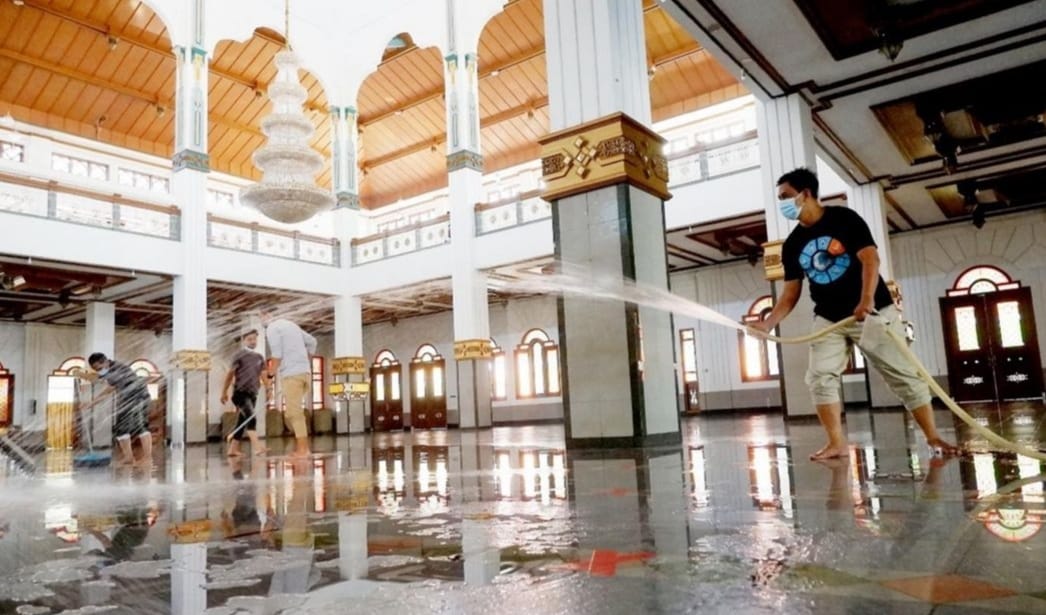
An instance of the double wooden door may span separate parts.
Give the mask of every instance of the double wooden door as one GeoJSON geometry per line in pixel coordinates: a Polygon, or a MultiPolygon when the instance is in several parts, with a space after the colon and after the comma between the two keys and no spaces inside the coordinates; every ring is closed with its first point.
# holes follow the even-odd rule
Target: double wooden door
{"type": "Polygon", "coordinates": [[[402,366],[397,362],[384,361],[372,366],[370,371],[371,383],[371,426],[373,431],[383,431],[402,430],[404,426],[401,375],[402,366]]]}
{"type": "Polygon", "coordinates": [[[445,370],[445,360],[441,358],[414,359],[410,364],[411,386],[411,425],[413,429],[447,428],[447,408],[444,378],[445,370]]]}
{"type": "Polygon", "coordinates": [[[1025,287],[980,294],[940,298],[951,396],[958,402],[1001,401],[1043,398],[1042,370],[1030,289],[1025,287]]]}

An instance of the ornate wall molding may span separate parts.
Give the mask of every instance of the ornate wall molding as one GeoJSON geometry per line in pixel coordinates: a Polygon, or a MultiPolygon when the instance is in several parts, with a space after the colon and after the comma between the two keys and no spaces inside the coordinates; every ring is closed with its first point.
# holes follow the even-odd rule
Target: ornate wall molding
{"type": "Polygon", "coordinates": [[[483,158],[481,154],[467,150],[461,150],[447,155],[447,168],[448,172],[452,172],[462,169],[467,168],[482,172],[483,170],[483,158]]]}
{"type": "Polygon", "coordinates": [[[664,138],[621,112],[594,121],[548,135],[540,140],[542,147],[542,174],[545,185],[543,198],[552,201],[615,184],[627,183],[665,200],[671,198],[668,188],[668,164],[663,152],[664,138]]]}
{"type": "Polygon", "coordinates": [[[456,360],[469,360],[489,358],[493,357],[493,345],[489,339],[471,339],[467,340],[454,341],[454,356],[456,360]]]}
{"type": "Polygon", "coordinates": [[[182,350],[176,352],[172,359],[172,365],[177,369],[185,371],[209,371],[211,368],[211,356],[208,350],[182,350]]]}
{"type": "Polygon", "coordinates": [[[173,171],[176,172],[185,169],[190,169],[200,171],[206,173],[210,171],[208,154],[187,149],[175,153],[173,157],[173,171]]]}
{"type": "Polygon", "coordinates": [[[341,375],[362,374],[366,373],[366,361],[364,357],[346,356],[348,357],[335,357],[332,361],[332,375],[341,375]]]}

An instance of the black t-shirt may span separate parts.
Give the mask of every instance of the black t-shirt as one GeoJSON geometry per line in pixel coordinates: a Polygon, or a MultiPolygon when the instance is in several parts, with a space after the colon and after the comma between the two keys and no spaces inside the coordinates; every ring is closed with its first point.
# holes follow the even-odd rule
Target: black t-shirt
{"type": "Polygon", "coordinates": [[[260,386],[261,374],[266,365],[265,358],[259,353],[242,347],[234,357],[231,366],[235,374],[234,390],[252,393],[256,393],[260,386]]]}
{"type": "Polygon", "coordinates": [[[128,365],[112,360],[109,370],[103,378],[107,383],[115,389],[118,408],[122,409],[151,399],[147,381],[134,373],[128,365]]]}
{"type": "MultiPolygon", "coordinates": [[[[863,266],[856,254],[863,248],[876,245],[864,220],[855,211],[839,206],[825,207],[823,217],[810,227],[798,226],[790,233],[783,246],[782,257],[785,270],[785,280],[801,280],[804,275],[809,279],[811,295],[817,315],[836,323],[852,315],[861,298],[863,266]]],[[[879,275],[873,304],[877,310],[892,305],[892,299],[883,279],[879,275]]]]}

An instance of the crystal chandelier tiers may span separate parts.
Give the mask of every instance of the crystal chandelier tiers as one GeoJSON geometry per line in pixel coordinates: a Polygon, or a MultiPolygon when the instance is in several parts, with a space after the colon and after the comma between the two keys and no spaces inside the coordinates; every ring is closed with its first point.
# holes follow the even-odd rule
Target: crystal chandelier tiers
{"type": "Polygon", "coordinates": [[[289,46],[275,55],[275,63],[278,70],[276,78],[267,89],[273,108],[272,113],[260,121],[261,129],[267,137],[267,143],[253,153],[253,162],[263,173],[261,181],[246,187],[240,193],[241,202],[276,221],[289,224],[302,222],[333,206],[335,201],[331,192],[316,185],[315,176],[323,167],[323,157],[310,147],[308,141],[315,129],[302,110],[308,94],[298,79],[299,62],[297,56],[290,48],[289,46]]]}

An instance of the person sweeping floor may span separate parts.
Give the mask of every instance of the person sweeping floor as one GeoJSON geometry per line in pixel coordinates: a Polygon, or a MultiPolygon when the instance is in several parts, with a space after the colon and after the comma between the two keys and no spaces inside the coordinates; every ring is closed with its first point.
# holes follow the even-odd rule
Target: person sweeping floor
{"type": "Polygon", "coordinates": [[[152,401],[146,380],[138,375],[127,365],[108,358],[104,353],[96,352],[89,357],[88,361],[92,370],[113,389],[115,397],[115,412],[113,420],[113,431],[121,454],[120,465],[130,465],[135,463],[132,447],[132,438],[138,438],[143,454],[140,464],[145,465],[152,463],[152,438],[148,426],[148,411],[152,401]]]}

